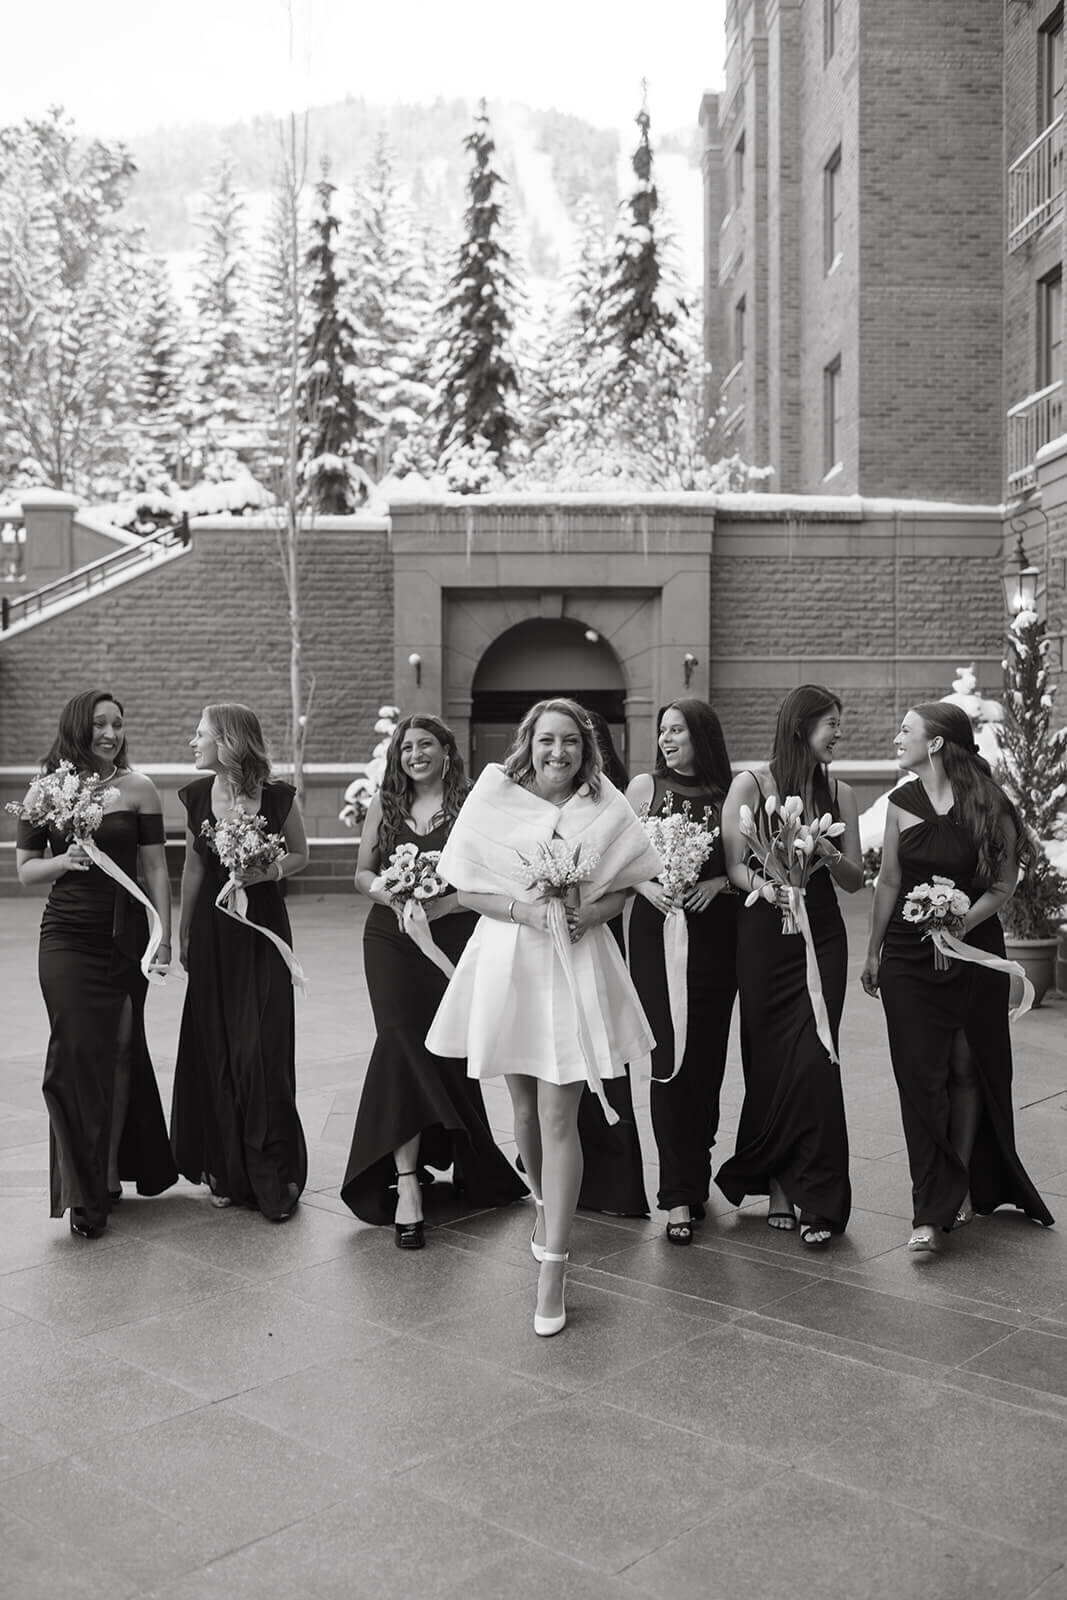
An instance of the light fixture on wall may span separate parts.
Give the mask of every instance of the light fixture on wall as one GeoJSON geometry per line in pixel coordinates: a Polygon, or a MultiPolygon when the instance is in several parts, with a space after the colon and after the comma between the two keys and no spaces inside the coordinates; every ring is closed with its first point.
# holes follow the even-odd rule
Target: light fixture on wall
{"type": "Polygon", "coordinates": [[[683,658],[684,687],[689,690],[694,670],[699,664],[698,658],[691,651],[687,651],[683,658]]]}
{"type": "Polygon", "coordinates": [[[598,632],[592,628],[587,628],[584,632],[584,639],[590,644],[595,644],[599,642],[600,636],[598,632]]]}
{"type": "Polygon", "coordinates": [[[422,657],[416,652],[412,652],[408,658],[409,666],[413,667],[416,687],[421,686],[422,668],[422,657]]]}
{"type": "Polygon", "coordinates": [[[1002,574],[1006,607],[1011,616],[1025,610],[1036,610],[1039,571],[1029,561],[1025,550],[1021,529],[1012,524],[1016,532],[1016,542],[1012,566],[1002,574]]]}

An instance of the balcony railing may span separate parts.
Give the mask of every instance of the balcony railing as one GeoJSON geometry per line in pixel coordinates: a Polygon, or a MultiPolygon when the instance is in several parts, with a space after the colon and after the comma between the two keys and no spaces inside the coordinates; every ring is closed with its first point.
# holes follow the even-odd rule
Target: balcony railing
{"type": "Polygon", "coordinates": [[[1062,115],[1057,117],[1008,169],[1008,250],[1015,251],[1063,209],[1063,119],[1062,115]]]}
{"type": "Polygon", "coordinates": [[[737,362],[725,376],[720,389],[720,404],[724,437],[731,438],[738,430],[744,421],[744,364],[743,359],[737,362]]]}
{"type": "Polygon", "coordinates": [[[1009,489],[1015,492],[1027,490],[1036,484],[1035,460],[1039,451],[1062,432],[1062,382],[1058,381],[1026,398],[1007,412],[1008,434],[1007,440],[1009,489]]]}

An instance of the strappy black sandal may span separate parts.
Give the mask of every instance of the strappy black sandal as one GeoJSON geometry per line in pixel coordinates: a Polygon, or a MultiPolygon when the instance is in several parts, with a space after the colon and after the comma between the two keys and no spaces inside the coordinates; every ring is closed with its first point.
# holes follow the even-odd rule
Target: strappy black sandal
{"type": "MultiPolygon", "coordinates": [[[[425,1247],[424,1223],[423,1218],[411,1223],[395,1223],[395,1243],[398,1248],[404,1250],[419,1250],[425,1247]]],[[[415,1170],[397,1174],[398,1179],[411,1176],[418,1178],[418,1174],[415,1170]]]]}
{"type": "Polygon", "coordinates": [[[683,1221],[673,1222],[668,1221],[665,1228],[666,1238],[671,1244],[679,1246],[686,1246],[691,1244],[693,1239],[693,1227],[691,1219],[683,1221]]]}

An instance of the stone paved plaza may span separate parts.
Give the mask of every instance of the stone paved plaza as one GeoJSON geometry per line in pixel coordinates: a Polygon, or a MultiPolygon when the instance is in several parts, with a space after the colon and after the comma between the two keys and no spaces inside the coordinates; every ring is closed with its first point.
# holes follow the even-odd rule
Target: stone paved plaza
{"type": "MultiPolygon", "coordinates": [[[[1062,1225],[1048,1232],[1011,1213],[979,1220],[921,1265],[903,1250],[910,1219],[908,1174],[880,1012],[858,989],[867,896],[848,906],[852,973],[842,1041],[856,1208],[846,1237],[815,1258],[765,1225],[760,1204],[736,1213],[718,1197],[691,1250],[667,1246],[660,1216],[646,1222],[581,1213],[574,1232],[568,1328],[552,1341],[533,1336],[532,1205],[481,1215],[429,1204],[427,1250],[401,1256],[390,1233],[356,1223],[337,1197],[372,1031],[360,960],[361,903],[340,896],[292,901],[295,939],[313,986],[297,1015],[300,1104],[311,1152],[310,1184],[294,1220],[279,1228],[248,1212],[218,1211],[186,1184],[155,1200],[125,1199],[103,1241],[87,1245],[47,1215],[47,1127],[39,1088],[47,1027],[35,976],[39,899],[5,900],[0,920],[5,1026],[0,1085],[0,1585],[6,1600],[404,1600],[662,1597],[666,1600],[859,1600],[871,1596],[908,1600],[1067,1600],[1067,1002],[1053,1000],[1016,1028],[1016,1099],[1020,1152],[1062,1225]]],[[[149,998],[149,1041],[167,1102],[184,984],[176,979],[149,998]]],[[[742,1088],[735,1041],[728,1072],[723,1142],[730,1149],[742,1088]]],[[[506,1091],[492,1085],[486,1098],[500,1142],[511,1149],[506,1091]]],[[[634,1086],[648,1155],[647,1083],[634,1086]]]]}

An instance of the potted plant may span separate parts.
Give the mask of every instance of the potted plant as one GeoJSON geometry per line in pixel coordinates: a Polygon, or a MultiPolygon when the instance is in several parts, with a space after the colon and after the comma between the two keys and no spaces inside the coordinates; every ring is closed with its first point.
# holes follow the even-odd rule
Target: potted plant
{"type": "Polygon", "coordinates": [[[1052,721],[1056,688],[1049,677],[1046,626],[1032,608],[1019,608],[1009,628],[1005,673],[1005,720],[1000,730],[1001,756],[997,776],[1013,800],[1029,836],[1032,858],[1002,916],[1009,956],[1023,965],[1035,986],[1035,1006],[1052,985],[1055,971],[1058,926],[1067,911],[1067,879],[1051,862],[1045,845],[1059,835],[1067,802],[1067,728],[1053,729],[1052,721]]]}

